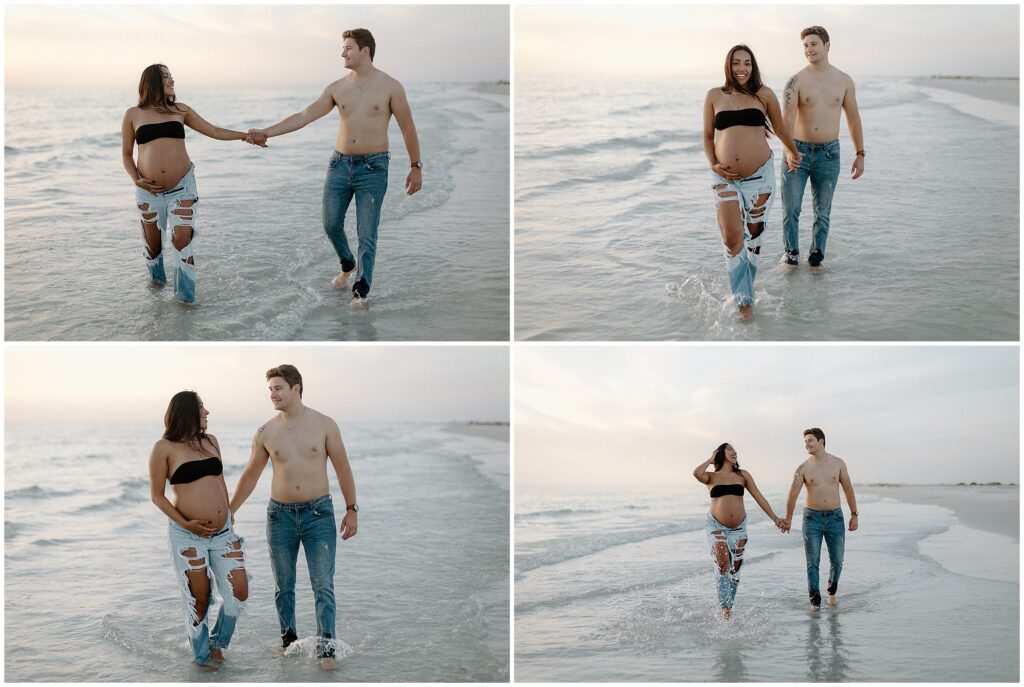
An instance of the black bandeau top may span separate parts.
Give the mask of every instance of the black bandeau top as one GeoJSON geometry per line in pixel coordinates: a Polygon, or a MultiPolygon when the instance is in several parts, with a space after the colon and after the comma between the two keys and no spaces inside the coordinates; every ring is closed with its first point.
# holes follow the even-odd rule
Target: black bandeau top
{"type": "Polygon", "coordinates": [[[135,136],[137,144],[143,144],[161,138],[170,138],[185,139],[184,123],[175,120],[171,120],[163,122],[142,125],[137,128],[135,136]]]}
{"type": "Polygon", "coordinates": [[[761,110],[757,108],[748,108],[739,110],[723,110],[716,113],[714,119],[714,128],[717,130],[723,130],[736,125],[753,126],[766,126],[766,120],[765,113],[761,110]]]}
{"type": "Polygon", "coordinates": [[[717,498],[726,495],[735,495],[743,497],[744,489],[743,485],[737,484],[729,484],[727,485],[715,485],[711,490],[710,494],[711,498],[717,498]]]}
{"type": "Polygon", "coordinates": [[[171,485],[189,483],[194,482],[205,476],[214,476],[221,475],[223,471],[221,460],[218,457],[214,456],[209,458],[197,460],[190,460],[180,465],[175,471],[169,480],[171,485]]]}

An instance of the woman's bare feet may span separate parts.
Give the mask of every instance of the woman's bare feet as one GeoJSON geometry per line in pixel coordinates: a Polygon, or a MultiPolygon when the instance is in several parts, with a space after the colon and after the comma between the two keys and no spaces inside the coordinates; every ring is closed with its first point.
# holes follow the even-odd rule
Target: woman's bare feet
{"type": "Polygon", "coordinates": [[[748,321],[753,319],[753,309],[752,305],[744,305],[739,307],[739,315],[740,319],[744,321],[748,321]]]}
{"type": "Polygon", "coordinates": [[[826,599],[829,606],[838,606],[838,600],[837,596],[832,594],[828,594],[826,599]]]}
{"type": "Polygon", "coordinates": [[[344,289],[347,285],[350,276],[354,270],[351,270],[348,272],[343,271],[336,276],[332,281],[332,286],[336,289],[344,289]]]}
{"type": "Polygon", "coordinates": [[[729,620],[731,616],[731,609],[729,608],[723,608],[722,611],[722,615],[724,620],[729,620]]]}
{"type": "Polygon", "coordinates": [[[321,657],[318,662],[321,669],[326,670],[332,670],[336,669],[337,665],[336,660],[332,657],[321,657]]]}
{"type": "Polygon", "coordinates": [[[224,661],[223,653],[221,649],[213,649],[210,653],[212,659],[219,663],[224,661]]]}

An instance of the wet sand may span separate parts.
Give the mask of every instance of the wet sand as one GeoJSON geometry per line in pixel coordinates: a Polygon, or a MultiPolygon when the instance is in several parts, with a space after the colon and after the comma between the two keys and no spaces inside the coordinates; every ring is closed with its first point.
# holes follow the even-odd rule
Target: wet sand
{"type": "Polygon", "coordinates": [[[1011,537],[1019,543],[1019,486],[955,486],[951,485],[921,486],[894,485],[890,486],[856,486],[857,493],[872,493],[910,503],[933,504],[951,509],[963,525],[1011,537]]]}
{"type": "Polygon", "coordinates": [[[1018,106],[1020,101],[1019,88],[1019,79],[999,78],[948,78],[938,77],[936,78],[923,78],[915,79],[914,83],[921,86],[939,88],[965,94],[975,97],[1018,106]]]}

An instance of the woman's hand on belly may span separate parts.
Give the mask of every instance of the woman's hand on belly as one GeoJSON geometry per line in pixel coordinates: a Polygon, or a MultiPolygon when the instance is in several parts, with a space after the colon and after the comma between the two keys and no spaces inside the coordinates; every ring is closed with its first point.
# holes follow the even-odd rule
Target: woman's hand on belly
{"type": "Polygon", "coordinates": [[[716,156],[722,166],[738,174],[740,178],[748,177],[758,170],[771,157],[771,150],[764,136],[764,129],[760,127],[733,127],[720,134],[715,147],[716,156]],[[744,131],[738,129],[749,129],[744,131]]]}

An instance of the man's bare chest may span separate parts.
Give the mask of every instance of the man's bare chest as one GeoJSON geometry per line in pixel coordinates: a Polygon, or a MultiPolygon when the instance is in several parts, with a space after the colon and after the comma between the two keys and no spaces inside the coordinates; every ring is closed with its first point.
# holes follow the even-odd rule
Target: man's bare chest
{"type": "Polygon", "coordinates": [[[376,120],[387,121],[391,114],[390,105],[390,98],[388,92],[382,89],[360,89],[355,86],[345,86],[336,95],[340,114],[343,120],[356,120],[369,121],[376,120]]]}
{"type": "Polygon", "coordinates": [[[292,434],[281,432],[277,432],[265,438],[264,445],[274,462],[299,464],[311,461],[320,461],[326,457],[326,437],[322,435],[304,434],[292,434]]]}
{"type": "Polygon", "coordinates": [[[806,110],[837,111],[841,109],[846,90],[844,84],[827,81],[820,81],[813,76],[802,79],[799,92],[799,107],[806,110]]]}

